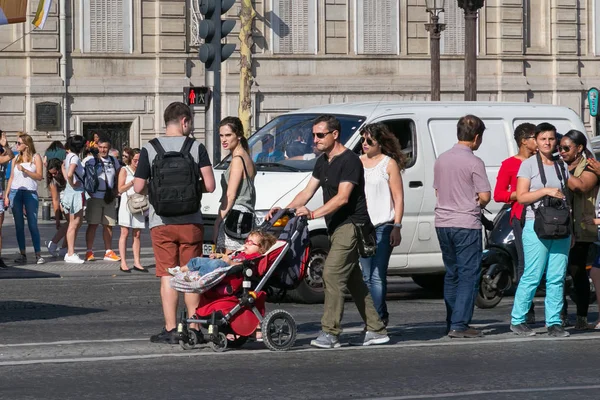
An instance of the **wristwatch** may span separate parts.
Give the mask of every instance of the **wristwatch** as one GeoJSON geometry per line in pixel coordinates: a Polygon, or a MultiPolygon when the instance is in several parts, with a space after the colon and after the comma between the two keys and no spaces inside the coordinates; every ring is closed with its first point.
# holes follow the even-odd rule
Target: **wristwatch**
{"type": "Polygon", "coordinates": [[[402,223],[394,223],[393,225],[394,227],[399,228],[401,229],[402,227],[402,223]]]}

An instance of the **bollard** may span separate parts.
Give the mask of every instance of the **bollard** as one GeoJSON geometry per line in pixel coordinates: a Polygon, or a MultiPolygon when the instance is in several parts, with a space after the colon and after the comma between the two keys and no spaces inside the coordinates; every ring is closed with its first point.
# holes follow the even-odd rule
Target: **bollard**
{"type": "Polygon", "coordinates": [[[47,221],[51,219],[51,214],[50,216],[51,210],[51,205],[49,202],[45,201],[44,200],[42,207],[42,219],[47,221]]]}

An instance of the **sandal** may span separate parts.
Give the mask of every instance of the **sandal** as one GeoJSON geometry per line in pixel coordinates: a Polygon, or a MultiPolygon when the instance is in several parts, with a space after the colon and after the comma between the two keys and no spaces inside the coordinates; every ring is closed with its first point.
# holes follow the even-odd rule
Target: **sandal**
{"type": "Polygon", "coordinates": [[[148,269],[147,269],[143,267],[139,268],[135,266],[134,265],[133,269],[140,272],[147,273],[149,272],[148,269]]]}

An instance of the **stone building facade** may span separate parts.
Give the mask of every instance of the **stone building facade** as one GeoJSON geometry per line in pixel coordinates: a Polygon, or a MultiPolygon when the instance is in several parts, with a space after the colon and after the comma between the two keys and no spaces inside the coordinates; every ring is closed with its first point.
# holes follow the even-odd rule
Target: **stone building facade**
{"type": "MultiPolygon", "coordinates": [[[[0,27],[0,77],[0,128],[10,133],[22,130],[33,134],[41,151],[53,140],[64,140],[67,134],[90,134],[94,131],[106,131],[112,135],[118,146],[138,146],[163,131],[162,113],[167,103],[182,99],[183,86],[204,86],[204,68],[197,58],[197,0],[54,0],[50,16],[43,30],[32,32],[30,23],[39,0],[29,0],[29,23],[0,27]],[[35,120],[46,101],[61,105],[58,128],[39,128],[35,120]]],[[[429,98],[430,78],[429,38],[424,26],[428,19],[424,0],[255,0],[257,15],[255,26],[253,127],[262,126],[272,117],[290,110],[316,104],[365,100],[425,100],[429,98]]],[[[579,113],[591,132],[595,130],[586,102],[586,90],[600,84],[600,0],[486,0],[478,18],[478,98],[487,101],[517,101],[566,105],[579,113]]],[[[441,42],[442,100],[463,100],[464,19],[454,0],[448,0],[442,19],[448,25],[441,42]]],[[[238,113],[239,63],[235,53],[223,66],[223,116],[238,113]]],[[[196,137],[204,140],[204,117],[202,109],[196,108],[196,137]]],[[[240,12],[238,3],[228,13],[232,19],[240,12]]],[[[235,29],[227,40],[238,42],[235,29]]]]}

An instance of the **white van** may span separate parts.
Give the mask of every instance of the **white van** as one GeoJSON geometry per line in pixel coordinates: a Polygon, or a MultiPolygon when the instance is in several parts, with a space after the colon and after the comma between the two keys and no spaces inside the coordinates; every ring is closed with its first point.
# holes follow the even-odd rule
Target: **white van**
{"type": "MultiPolygon", "coordinates": [[[[401,244],[394,249],[390,262],[389,274],[411,276],[415,282],[424,287],[440,287],[444,267],[434,225],[434,208],[436,199],[433,188],[433,166],[437,156],[457,143],[456,126],[459,118],[467,114],[474,114],[483,120],[487,128],[483,136],[483,144],[475,154],[485,162],[490,182],[493,188],[501,161],[518,152],[513,136],[514,128],[525,121],[535,124],[548,122],[556,126],[560,134],[574,128],[585,133],[585,128],[577,113],[567,108],[558,106],[523,103],[449,102],[365,102],[323,105],[295,111],[276,117],[248,139],[253,158],[263,151],[261,137],[272,134],[275,140],[275,149],[269,159],[257,162],[256,192],[257,196],[256,208],[258,217],[263,217],[272,206],[286,206],[307,183],[315,163],[315,155],[312,151],[312,121],[320,114],[333,114],[340,120],[342,141],[348,148],[360,152],[359,130],[365,123],[384,122],[398,138],[404,151],[410,160],[403,174],[405,204],[401,244]]],[[[321,273],[328,246],[324,219],[310,221],[311,243],[311,254],[306,281],[290,295],[296,301],[317,302],[323,299],[321,273]]],[[[210,240],[221,194],[220,188],[202,198],[202,210],[205,221],[205,239],[210,240]]],[[[215,167],[215,178],[219,181],[229,162],[228,156],[215,167]]],[[[322,206],[322,194],[319,190],[307,206],[310,210],[322,206]]],[[[492,202],[486,208],[495,214],[502,206],[492,202]]]]}

